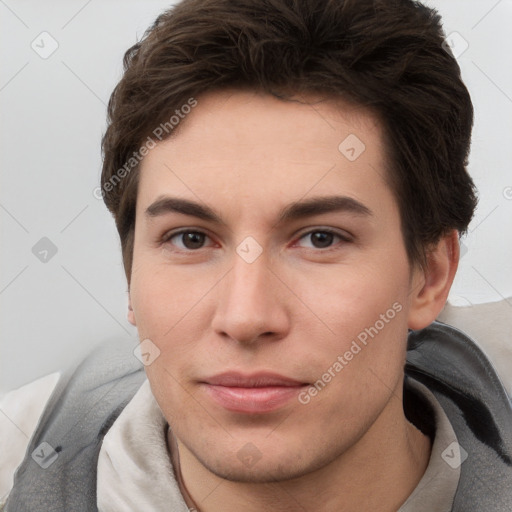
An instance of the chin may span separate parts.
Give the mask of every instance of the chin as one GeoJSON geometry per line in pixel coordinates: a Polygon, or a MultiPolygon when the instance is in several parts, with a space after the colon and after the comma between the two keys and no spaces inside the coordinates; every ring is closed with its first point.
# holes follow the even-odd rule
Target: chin
{"type": "Polygon", "coordinates": [[[236,452],[224,451],[220,453],[210,452],[206,455],[192,452],[200,464],[216,476],[229,481],[241,483],[274,483],[298,479],[330,464],[336,456],[331,450],[327,453],[310,453],[299,448],[288,447],[284,449],[290,453],[283,452],[276,447],[267,446],[260,452],[252,443],[248,442],[236,452]]]}
{"type": "Polygon", "coordinates": [[[240,464],[218,461],[211,465],[202,460],[202,464],[212,473],[218,477],[232,482],[243,483],[256,483],[260,484],[273,483],[296,479],[302,477],[310,472],[303,468],[283,467],[283,463],[275,464],[271,464],[260,461],[253,467],[244,467],[240,464]]]}

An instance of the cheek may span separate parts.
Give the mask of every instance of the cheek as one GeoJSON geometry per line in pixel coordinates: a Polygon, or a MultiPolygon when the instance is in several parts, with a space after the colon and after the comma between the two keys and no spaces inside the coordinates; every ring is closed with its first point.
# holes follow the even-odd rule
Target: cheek
{"type": "MultiPolygon", "coordinates": [[[[310,417],[328,425],[335,417],[344,422],[344,430],[360,429],[362,423],[370,425],[394,393],[398,393],[398,387],[402,378],[407,335],[407,315],[400,301],[389,303],[389,298],[381,297],[376,298],[374,293],[367,300],[360,303],[359,308],[348,300],[345,308],[340,304],[337,322],[332,324],[335,336],[324,337],[314,344],[314,350],[310,350],[307,360],[311,368],[312,386],[303,394],[301,404],[307,404],[310,417]]],[[[306,361],[304,352],[301,359],[306,361]]]]}
{"type": "Polygon", "coordinates": [[[214,311],[211,294],[219,278],[211,275],[212,270],[205,270],[204,275],[183,267],[172,269],[164,263],[155,263],[145,262],[144,266],[140,265],[137,272],[133,275],[130,292],[140,340],[148,339],[158,347],[159,357],[145,369],[156,396],[166,396],[173,403],[179,401],[183,390],[179,387],[187,381],[187,376],[197,374],[193,366],[197,360],[202,364],[205,359],[205,347],[200,344],[206,337],[214,311]]]}
{"type": "Polygon", "coordinates": [[[369,385],[373,386],[379,379],[393,389],[403,367],[402,362],[407,334],[408,268],[407,259],[397,254],[393,266],[385,260],[376,259],[375,263],[338,267],[327,275],[322,271],[295,281],[298,292],[314,314],[304,315],[297,320],[298,331],[308,332],[308,337],[298,334],[298,338],[304,340],[302,359],[307,356],[313,375],[323,383],[332,380],[334,385],[329,384],[330,388],[352,389],[352,393],[344,396],[356,399],[369,385]],[[310,339],[316,339],[313,345],[310,339]]]}
{"type": "Polygon", "coordinates": [[[334,339],[347,340],[355,337],[378,322],[377,327],[381,328],[384,320],[386,328],[391,324],[397,324],[396,317],[403,321],[403,315],[396,315],[398,309],[405,310],[408,297],[408,278],[407,263],[397,265],[398,269],[390,266],[385,270],[379,262],[375,264],[370,263],[357,266],[338,266],[328,273],[322,269],[310,272],[303,276],[298,275],[293,278],[295,292],[309,308],[316,318],[318,323],[329,329],[334,339]]]}
{"type": "Polygon", "coordinates": [[[183,387],[190,363],[197,355],[197,344],[199,327],[196,322],[201,312],[201,298],[205,293],[197,284],[200,280],[192,281],[195,285],[190,285],[188,277],[179,272],[171,272],[169,268],[160,264],[146,262],[144,266],[139,266],[138,271],[133,275],[130,291],[140,341],[148,339],[159,349],[158,357],[144,368],[157,402],[165,407],[173,403],[173,408],[167,407],[164,412],[169,422],[173,422],[173,410],[180,410],[184,407],[188,395],[183,393],[183,387]]]}
{"type": "Polygon", "coordinates": [[[163,262],[153,263],[147,262],[138,267],[137,272],[133,274],[131,283],[130,294],[140,336],[162,340],[171,336],[173,331],[178,330],[185,324],[190,325],[191,319],[195,322],[205,298],[216,282],[215,276],[208,275],[202,276],[196,271],[183,267],[173,270],[163,262]]]}

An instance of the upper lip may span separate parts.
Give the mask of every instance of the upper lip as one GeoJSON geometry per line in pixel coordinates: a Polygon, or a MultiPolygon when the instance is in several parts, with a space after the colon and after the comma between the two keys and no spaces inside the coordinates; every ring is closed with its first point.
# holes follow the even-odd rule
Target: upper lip
{"type": "Polygon", "coordinates": [[[279,386],[288,387],[305,385],[305,383],[271,372],[261,372],[246,374],[232,371],[220,374],[204,379],[204,382],[211,385],[230,387],[244,387],[248,388],[255,387],[264,387],[279,386]]]}

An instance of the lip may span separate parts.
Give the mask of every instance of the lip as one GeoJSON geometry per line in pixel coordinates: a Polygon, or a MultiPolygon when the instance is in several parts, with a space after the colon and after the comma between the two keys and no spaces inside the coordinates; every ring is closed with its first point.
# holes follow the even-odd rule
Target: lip
{"type": "Polygon", "coordinates": [[[244,374],[237,372],[228,372],[205,379],[201,383],[207,396],[220,406],[232,412],[251,414],[259,414],[272,412],[284,406],[297,396],[301,389],[309,384],[277,374],[269,372],[261,372],[250,374],[244,374]]]}

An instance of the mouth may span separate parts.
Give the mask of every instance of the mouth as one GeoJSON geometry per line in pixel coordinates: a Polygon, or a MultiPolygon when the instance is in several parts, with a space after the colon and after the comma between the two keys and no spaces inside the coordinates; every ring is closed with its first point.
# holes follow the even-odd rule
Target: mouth
{"type": "Polygon", "coordinates": [[[206,379],[200,383],[209,399],[223,408],[231,412],[249,414],[261,414],[275,411],[283,407],[299,394],[303,388],[310,385],[275,373],[262,372],[246,375],[236,372],[227,372],[206,379]]]}

